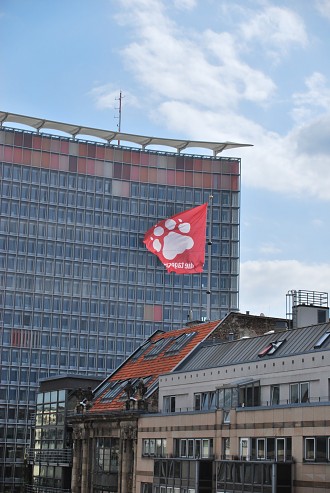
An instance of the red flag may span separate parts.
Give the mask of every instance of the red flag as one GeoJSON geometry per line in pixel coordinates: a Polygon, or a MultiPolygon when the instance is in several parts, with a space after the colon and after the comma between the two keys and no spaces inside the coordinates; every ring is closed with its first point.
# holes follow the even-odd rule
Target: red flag
{"type": "Polygon", "coordinates": [[[202,272],[205,258],[206,227],[207,207],[207,203],[204,204],[175,215],[168,219],[164,219],[147,231],[144,238],[144,242],[148,250],[155,254],[166,267],[168,272],[175,272],[179,274],[194,273],[202,272]]]}

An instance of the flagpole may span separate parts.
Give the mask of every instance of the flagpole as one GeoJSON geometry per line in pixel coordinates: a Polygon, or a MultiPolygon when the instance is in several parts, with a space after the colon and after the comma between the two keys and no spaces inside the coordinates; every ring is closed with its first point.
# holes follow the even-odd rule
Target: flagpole
{"type": "Polygon", "coordinates": [[[207,320],[211,320],[211,260],[212,238],[213,216],[213,195],[210,195],[209,198],[210,215],[209,216],[209,223],[208,246],[208,270],[207,291],[206,290],[207,297],[207,311],[206,316],[207,320]]]}

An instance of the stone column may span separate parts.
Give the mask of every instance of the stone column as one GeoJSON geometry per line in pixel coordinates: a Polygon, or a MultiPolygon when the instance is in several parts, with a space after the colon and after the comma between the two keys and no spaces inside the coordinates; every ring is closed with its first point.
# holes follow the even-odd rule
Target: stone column
{"type": "Polygon", "coordinates": [[[80,493],[81,475],[81,463],[82,459],[81,454],[81,428],[76,428],[73,432],[73,459],[72,472],[71,487],[72,493],[80,493]]]}
{"type": "Polygon", "coordinates": [[[84,427],[82,439],[81,468],[81,493],[90,493],[88,490],[88,478],[89,474],[88,459],[88,441],[89,443],[88,436],[88,430],[84,427]]]}
{"type": "Polygon", "coordinates": [[[121,457],[121,467],[120,488],[121,493],[132,493],[133,489],[134,462],[134,440],[136,436],[136,423],[132,423],[128,424],[121,424],[121,431],[120,435],[122,456],[121,457]]]}

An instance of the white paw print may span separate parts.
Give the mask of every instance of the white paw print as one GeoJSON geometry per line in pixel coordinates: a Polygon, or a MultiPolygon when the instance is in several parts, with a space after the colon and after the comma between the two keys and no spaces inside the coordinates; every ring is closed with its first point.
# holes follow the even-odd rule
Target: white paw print
{"type": "Polygon", "coordinates": [[[165,223],[165,229],[161,226],[156,226],[153,232],[153,235],[158,238],[151,238],[153,241],[153,248],[159,253],[162,249],[162,254],[165,259],[170,260],[174,259],[178,254],[182,254],[184,251],[189,250],[194,246],[194,239],[187,235],[190,231],[190,223],[183,223],[180,218],[178,225],[174,219],[168,219],[165,223]],[[173,231],[176,227],[180,233],[173,231]]]}

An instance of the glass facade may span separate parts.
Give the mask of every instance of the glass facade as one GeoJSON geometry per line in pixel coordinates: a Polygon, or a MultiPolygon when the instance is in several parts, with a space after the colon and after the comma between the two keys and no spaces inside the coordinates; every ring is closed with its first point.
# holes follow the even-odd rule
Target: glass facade
{"type": "Polygon", "coordinates": [[[18,493],[24,474],[24,447],[29,441],[29,419],[35,412],[36,391],[39,379],[61,374],[83,374],[104,376],[115,368],[156,329],[170,330],[181,328],[191,310],[195,320],[206,318],[208,271],[207,255],[204,273],[191,275],[168,274],[156,257],[147,251],[143,243],[144,233],[159,220],[206,202],[213,195],[212,253],[211,268],[211,319],[219,319],[232,310],[238,310],[240,172],[240,159],[188,155],[141,150],[7,128],[3,126],[0,130],[0,349],[1,378],[0,399],[0,491],[18,493]]]}

